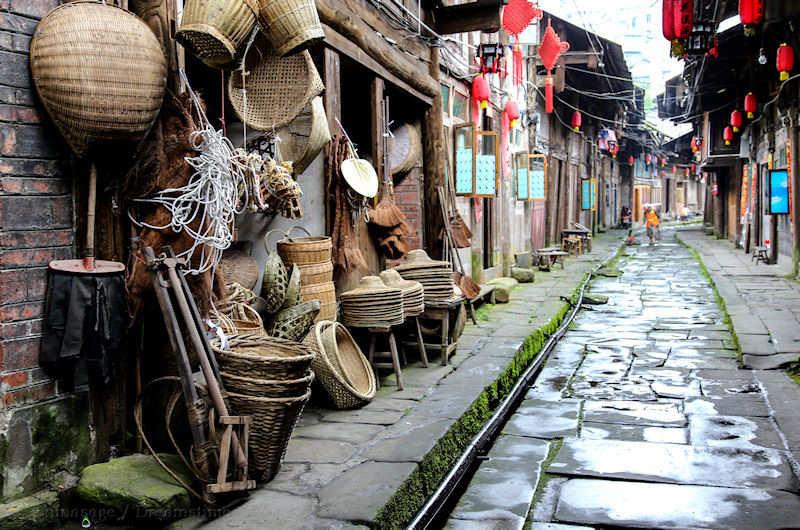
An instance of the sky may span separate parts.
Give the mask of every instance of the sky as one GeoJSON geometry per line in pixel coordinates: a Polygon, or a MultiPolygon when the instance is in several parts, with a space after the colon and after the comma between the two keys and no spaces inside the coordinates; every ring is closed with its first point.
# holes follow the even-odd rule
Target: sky
{"type": "Polygon", "coordinates": [[[543,9],[605,38],[618,43],[623,47],[628,65],[636,85],[645,88],[648,112],[647,121],[672,138],[686,132],[687,127],[676,127],[669,122],[663,122],[657,118],[657,109],[654,102],[655,97],[664,91],[665,80],[681,73],[683,68],[682,62],[670,57],[670,43],[662,36],[662,0],[539,0],[539,6],[543,9]]]}

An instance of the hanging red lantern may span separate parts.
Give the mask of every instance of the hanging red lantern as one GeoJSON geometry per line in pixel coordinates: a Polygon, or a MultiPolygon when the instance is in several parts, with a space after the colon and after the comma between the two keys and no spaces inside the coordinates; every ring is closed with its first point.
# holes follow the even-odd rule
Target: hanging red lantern
{"type": "Polygon", "coordinates": [[[700,149],[701,143],[698,137],[694,136],[691,141],[690,145],[693,153],[697,153],[700,149]]]}
{"type": "Polygon", "coordinates": [[[548,19],[548,24],[543,36],[538,52],[543,65],[548,72],[545,82],[545,107],[548,114],[552,113],[554,108],[554,99],[552,71],[560,55],[569,50],[570,46],[568,42],[562,42],[552,27],[548,19]]]}
{"type": "Polygon", "coordinates": [[[517,102],[512,99],[509,99],[506,104],[504,111],[509,122],[510,127],[515,128],[518,124],[520,116],[519,108],[517,102]]]}
{"type": "Polygon", "coordinates": [[[652,155],[649,153],[648,152],[645,156],[645,161],[648,166],[651,164],[652,160],[652,155]]]}
{"type": "Polygon", "coordinates": [[[661,167],[664,168],[667,166],[667,160],[666,158],[662,158],[661,161],[661,167]]]}
{"type": "Polygon", "coordinates": [[[737,110],[735,110],[731,113],[730,124],[733,128],[733,132],[739,133],[743,123],[743,116],[741,112],[737,110]]]}
{"type": "Polygon", "coordinates": [[[684,173],[685,177],[689,177],[690,175],[690,170],[687,166],[687,168],[685,168],[684,173]]]}
{"type": "Polygon", "coordinates": [[[582,125],[582,117],[581,112],[577,110],[573,112],[571,120],[571,126],[574,132],[579,132],[582,125]]]}
{"type": "Polygon", "coordinates": [[[662,30],[664,37],[672,43],[672,56],[679,57],[684,54],[684,48],[681,41],[686,39],[690,36],[694,22],[694,4],[693,0],[663,0],[662,9],[662,30]]]}
{"type": "Polygon", "coordinates": [[[619,147],[618,144],[614,143],[609,147],[609,151],[612,156],[613,159],[616,159],[617,156],[619,151],[619,147]]]}
{"type": "Polygon", "coordinates": [[[633,167],[635,160],[633,156],[634,155],[629,155],[627,161],[629,166],[632,167],[633,167]]]}
{"type": "Polygon", "coordinates": [[[785,81],[789,79],[790,73],[794,68],[794,49],[786,43],[782,43],[778,48],[776,65],[779,72],[781,81],[785,81]]]}
{"type": "Polygon", "coordinates": [[[734,139],[734,132],[731,126],[726,126],[723,132],[723,138],[726,146],[730,146],[732,142],[734,139]]]}
{"type": "Polygon", "coordinates": [[[763,0],[739,0],[739,14],[741,21],[744,26],[746,36],[751,36],[755,34],[754,26],[758,26],[762,23],[764,14],[764,4],[763,0]]]}
{"type": "Polygon", "coordinates": [[[744,109],[747,114],[747,119],[753,119],[757,110],[757,99],[755,95],[750,91],[745,97],[744,102],[744,109]]]}
{"type": "Polygon", "coordinates": [[[483,74],[479,74],[473,79],[472,88],[472,97],[479,105],[482,110],[488,108],[488,104],[490,97],[490,89],[488,81],[483,74]]]}
{"type": "Polygon", "coordinates": [[[672,172],[673,174],[677,173],[677,167],[678,166],[674,165],[672,167],[672,172]]]}

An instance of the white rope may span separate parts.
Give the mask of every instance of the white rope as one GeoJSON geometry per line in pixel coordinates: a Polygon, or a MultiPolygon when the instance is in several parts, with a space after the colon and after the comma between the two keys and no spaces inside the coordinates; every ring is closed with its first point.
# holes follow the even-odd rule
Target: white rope
{"type": "MultiPolygon", "coordinates": [[[[134,199],[134,202],[150,204],[164,208],[170,215],[171,221],[162,227],[136,220],[129,211],[129,217],[135,225],[156,230],[171,230],[176,233],[184,232],[193,239],[192,246],[177,256],[188,261],[186,272],[196,275],[213,269],[219,264],[224,250],[230,247],[233,240],[234,217],[245,209],[239,209],[240,199],[244,194],[244,206],[249,202],[247,182],[245,177],[246,165],[237,159],[241,156],[221,131],[214,129],[203,112],[199,99],[189,87],[189,92],[200,120],[201,128],[191,133],[190,142],[198,156],[183,158],[194,170],[187,185],[177,188],[167,188],[147,198],[134,199]],[[195,260],[197,251],[200,257],[195,260]],[[193,262],[197,263],[196,267],[191,266],[193,262]]],[[[188,81],[181,70],[181,75],[188,88],[188,81]]]]}

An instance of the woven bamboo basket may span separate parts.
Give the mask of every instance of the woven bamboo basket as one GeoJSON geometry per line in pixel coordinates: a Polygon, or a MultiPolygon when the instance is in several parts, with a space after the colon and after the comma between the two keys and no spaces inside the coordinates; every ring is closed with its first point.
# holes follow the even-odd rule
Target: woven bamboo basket
{"type": "Polygon", "coordinates": [[[314,300],[319,300],[321,304],[327,304],[336,303],[336,299],[335,286],[333,282],[327,282],[325,283],[301,287],[301,297],[304,302],[314,300]]]}
{"type": "Polygon", "coordinates": [[[277,243],[277,251],[285,263],[293,263],[302,266],[306,265],[323,264],[331,261],[332,239],[327,236],[311,236],[305,228],[297,226],[291,229],[287,232],[286,237],[277,243]],[[300,230],[306,233],[307,237],[294,238],[290,237],[292,230],[300,230]]]}
{"type": "Polygon", "coordinates": [[[338,302],[332,302],[334,303],[321,304],[321,308],[316,320],[317,323],[323,321],[332,321],[334,322],[338,320],[338,302]]]}
{"type": "Polygon", "coordinates": [[[312,364],[317,384],[330,399],[332,405],[337,409],[353,409],[362,406],[374,398],[377,387],[377,382],[372,368],[350,335],[344,327],[333,322],[323,321],[318,323],[306,339],[306,343],[317,351],[317,356],[312,364]],[[331,344],[325,341],[324,336],[327,331],[333,329],[341,329],[348,335],[340,337],[341,344],[331,344]],[[342,360],[352,368],[356,374],[356,385],[352,384],[342,372],[342,360]]]}
{"type": "Polygon", "coordinates": [[[248,396],[235,393],[229,393],[229,399],[233,412],[238,415],[252,415],[253,419],[249,442],[249,465],[256,479],[262,481],[269,481],[278,473],[291,435],[311,394],[310,388],[305,394],[299,397],[279,398],[248,396]]]}
{"type": "Polygon", "coordinates": [[[308,374],[301,378],[290,380],[270,380],[250,378],[232,374],[222,371],[221,375],[226,391],[247,396],[278,398],[302,397],[307,391],[315,377],[313,372],[309,372],[308,374]]]}
{"type": "Polygon", "coordinates": [[[270,380],[281,379],[297,379],[305,376],[315,355],[314,351],[300,343],[283,339],[254,334],[240,334],[228,338],[228,344],[226,349],[222,349],[219,340],[213,340],[212,347],[217,354],[221,369],[230,374],[245,377],[270,380]]]}
{"type": "Polygon", "coordinates": [[[240,250],[227,250],[223,255],[220,264],[223,277],[226,285],[237,283],[250,290],[254,289],[257,283],[259,276],[259,269],[258,264],[254,258],[247,253],[240,250]]]}
{"type": "Polygon", "coordinates": [[[278,132],[280,140],[280,152],[283,159],[292,160],[294,172],[298,175],[304,172],[322,150],[331,140],[331,136],[322,98],[317,96],[312,101],[290,124],[278,132]]]}
{"type": "Polygon", "coordinates": [[[175,36],[179,42],[190,49],[195,56],[207,65],[213,68],[223,67],[234,62],[238,51],[255,27],[259,8],[256,0],[186,0],[180,26],[175,36]]]}
{"type": "Polygon", "coordinates": [[[263,325],[263,321],[255,308],[244,303],[235,302],[224,305],[212,311],[212,317],[216,323],[226,335],[252,334],[257,335],[264,335],[265,331],[263,325]]]}
{"type": "Polygon", "coordinates": [[[262,30],[279,55],[288,55],[304,49],[325,37],[314,0],[259,0],[260,9],[259,18],[262,30]]]}
{"type": "Polygon", "coordinates": [[[320,311],[321,307],[318,301],[314,300],[312,301],[304,302],[291,308],[285,309],[274,315],[271,321],[267,324],[266,329],[268,336],[280,338],[295,341],[302,341],[305,337],[313,325],[320,311]]]}
{"type": "Polygon", "coordinates": [[[318,264],[300,265],[301,286],[309,286],[329,282],[333,280],[333,265],[331,261],[318,264]]]}
{"type": "Polygon", "coordinates": [[[243,77],[241,68],[233,71],[228,81],[228,91],[229,99],[238,117],[250,127],[262,131],[274,131],[287,125],[299,115],[308,104],[324,90],[324,86],[309,53],[305,51],[299,54],[282,58],[262,42],[256,42],[245,59],[247,75],[243,77]]]}
{"type": "Polygon", "coordinates": [[[139,141],[144,137],[158,115],[165,91],[167,66],[162,47],[149,27],[141,20],[129,12],[105,3],[80,1],[63,4],[51,11],[38,25],[30,45],[30,60],[32,77],[38,93],[51,118],[77,156],[84,156],[88,149],[98,144],[139,141]]]}

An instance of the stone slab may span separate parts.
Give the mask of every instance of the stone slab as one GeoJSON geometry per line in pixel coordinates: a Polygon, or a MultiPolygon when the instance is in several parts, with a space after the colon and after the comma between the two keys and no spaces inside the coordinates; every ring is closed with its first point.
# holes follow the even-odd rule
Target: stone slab
{"type": "Polygon", "coordinates": [[[420,462],[448,430],[453,423],[453,420],[424,418],[423,421],[416,421],[407,425],[402,421],[391,429],[394,433],[387,433],[388,436],[376,439],[374,444],[365,455],[366,459],[382,462],[420,462]]]}
{"type": "Polygon", "coordinates": [[[584,406],[583,420],[591,422],[634,425],[665,426],[681,427],[686,424],[686,419],[677,403],[664,402],[650,403],[631,401],[603,401],[597,402],[587,401],[584,406]]]}
{"type": "Polygon", "coordinates": [[[483,461],[450,516],[457,519],[476,520],[507,520],[517,523],[521,529],[525,521],[540,478],[541,464],[547,455],[549,444],[544,441],[508,435],[502,435],[497,441],[489,453],[487,460],[483,461]]]}
{"type": "Polygon", "coordinates": [[[354,454],[356,450],[356,446],[350,443],[333,440],[324,440],[305,438],[299,438],[291,442],[288,447],[284,458],[284,462],[291,463],[323,463],[340,464],[348,461],[354,454]]]}
{"type": "Polygon", "coordinates": [[[386,428],[380,425],[357,423],[350,424],[345,430],[340,424],[327,422],[321,422],[317,424],[304,427],[299,427],[294,430],[293,437],[314,438],[318,439],[331,440],[354,443],[362,443],[373,439],[386,428]]]}
{"type": "Polygon", "coordinates": [[[736,487],[776,489],[796,491],[797,481],[791,468],[782,453],[769,449],[748,450],[744,449],[696,447],[684,445],[604,440],[567,439],[548,469],[550,473],[574,476],[593,476],[625,480],[736,487]]]}
{"type": "Polygon", "coordinates": [[[763,447],[775,449],[786,449],[780,435],[769,418],[729,416],[709,416],[693,414],[689,416],[689,429],[693,445],[706,445],[712,447],[739,447],[753,449],[763,447]]]}
{"type": "Polygon", "coordinates": [[[581,426],[580,437],[587,439],[606,439],[626,441],[638,441],[662,443],[672,443],[683,444],[688,443],[688,431],[680,427],[658,427],[634,425],[610,424],[591,422],[583,422],[581,426]]]}
{"type": "Polygon", "coordinates": [[[364,409],[345,411],[327,411],[322,414],[322,420],[328,422],[335,422],[351,424],[356,423],[360,423],[378,425],[393,425],[405,415],[405,411],[394,411],[370,410],[364,409]]]}
{"type": "Polygon", "coordinates": [[[305,529],[309,528],[309,523],[313,518],[313,513],[315,505],[313,498],[295,495],[288,493],[261,489],[252,492],[248,500],[243,504],[227,514],[198,526],[204,530],[218,530],[234,528],[250,529],[261,528],[268,528],[286,530],[305,529]]]}
{"type": "Polygon", "coordinates": [[[503,429],[504,433],[520,436],[549,439],[573,436],[577,435],[579,402],[573,401],[550,402],[530,399],[526,399],[521,404],[517,411],[509,420],[503,429]]]}
{"type": "Polygon", "coordinates": [[[558,521],[614,527],[626,527],[659,529],[670,528],[716,528],[732,530],[775,530],[796,526],[800,509],[800,497],[791,493],[773,491],[633,482],[575,479],[566,483],[562,488],[556,515],[558,521]]]}
{"type": "Polygon", "coordinates": [[[740,395],[712,396],[687,399],[684,406],[684,410],[687,415],[695,414],[708,415],[724,415],[745,416],[768,417],[772,414],[762,394],[738,394],[740,395]]]}
{"type": "Polygon", "coordinates": [[[356,522],[370,523],[398,488],[416,468],[416,464],[408,463],[365,462],[350,469],[323,487],[319,492],[319,507],[317,513],[320,517],[356,522]]]}
{"type": "Polygon", "coordinates": [[[751,355],[747,354],[743,355],[743,359],[742,363],[745,368],[757,370],[773,370],[783,368],[800,360],[800,355],[794,353],[786,354],[785,352],[766,356],[760,355],[751,355]]]}

